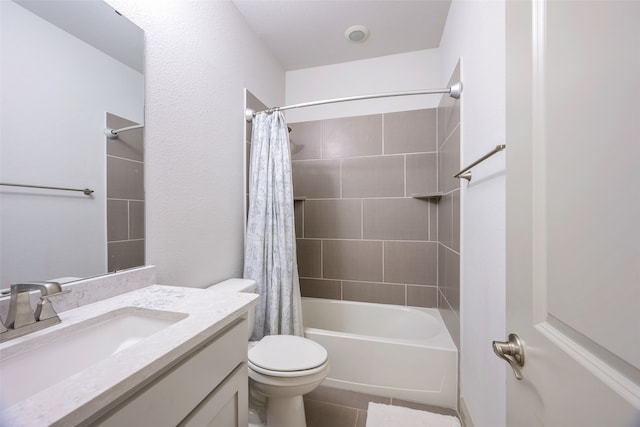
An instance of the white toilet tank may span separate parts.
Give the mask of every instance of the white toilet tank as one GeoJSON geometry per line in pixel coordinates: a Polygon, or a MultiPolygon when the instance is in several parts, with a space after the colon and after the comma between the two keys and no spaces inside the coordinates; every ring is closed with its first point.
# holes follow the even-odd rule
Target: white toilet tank
{"type": "MultiPolygon", "coordinates": [[[[233,278],[215,284],[207,288],[212,291],[219,292],[236,292],[255,293],[257,286],[255,280],[247,279],[233,278]]],[[[254,307],[248,311],[248,340],[250,339],[254,326],[255,318],[254,307]]]]}

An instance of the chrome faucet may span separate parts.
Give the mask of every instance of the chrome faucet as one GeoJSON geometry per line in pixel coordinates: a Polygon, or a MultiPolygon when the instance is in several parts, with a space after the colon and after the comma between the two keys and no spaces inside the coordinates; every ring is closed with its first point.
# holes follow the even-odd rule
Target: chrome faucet
{"type": "Polygon", "coordinates": [[[51,303],[49,297],[71,291],[62,291],[60,284],[57,282],[26,282],[11,285],[10,294],[10,299],[8,315],[4,324],[0,321],[0,343],[59,323],[61,322],[51,303]],[[30,291],[37,290],[41,293],[40,299],[34,312],[30,302],[30,291]]]}

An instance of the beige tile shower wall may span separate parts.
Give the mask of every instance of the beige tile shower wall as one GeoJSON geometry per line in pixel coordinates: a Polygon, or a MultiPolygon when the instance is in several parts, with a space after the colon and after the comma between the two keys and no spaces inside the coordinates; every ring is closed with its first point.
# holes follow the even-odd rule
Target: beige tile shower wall
{"type": "Polygon", "coordinates": [[[297,123],[292,123],[290,137],[293,168],[294,194],[298,199],[295,203],[298,265],[303,296],[429,307],[436,307],[438,302],[437,279],[438,269],[437,202],[412,198],[411,194],[437,191],[437,109],[419,110],[297,123]]]}
{"type": "MultiPolygon", "coordinates": [[[[121,133],[116,139],[107,139],[106,159],[107,165],[107,257],[108,271],[114,271],[145,265],[145,214],[143,129],[137,129],[121,133]]],[[[139,124],[107,112],[106,124],[109,128],[118,129],[139,124]]]]}
{"type": "MultiPolygon", "coordinates": [[[[439,187],[443,195],[438,205],[438,291],[440,312],[456,344],[460,349],[460,218],[460,180],[452,177],[460,170],[460,101],[444,96],[438,108],[438,135],[439,187]]],[[[460,65],[459,62],[451,77],[449,85],[460,80],[460,65]]]]}

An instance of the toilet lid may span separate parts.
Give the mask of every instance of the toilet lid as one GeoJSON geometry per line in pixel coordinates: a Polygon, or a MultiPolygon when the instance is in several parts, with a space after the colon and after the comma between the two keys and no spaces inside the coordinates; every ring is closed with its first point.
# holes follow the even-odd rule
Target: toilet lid
{"type": "Polygon", "coordinates": [[[265,337],[249,350],[248,355],[249,361],[254,365],[272,371],[283,371],[287,372],[309,370],[318,367],[326,362],[328,355],[326,349],[319,344],[303,337],[288,335],[271,335],[265,337]]]}

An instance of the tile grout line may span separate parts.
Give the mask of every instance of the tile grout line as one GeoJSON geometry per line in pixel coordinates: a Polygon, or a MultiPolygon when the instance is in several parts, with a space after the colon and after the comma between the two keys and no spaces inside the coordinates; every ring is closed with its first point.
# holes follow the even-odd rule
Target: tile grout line
{"type": "Polygon", "coordinates": [[[360,156],[331,157],[324,159],[317,158],[309,159],[296,159],[298,160],[291,159],[291,163],[302,163],[323,162],[328,163],[337,160],[343,160],[347,159],[349,160],[372,159],[393,157],[397,157],[406,155],[410,156],[414,156],[422,154],[438,154],[438,150],[433,151],[423,151],[395,153],[377,154],[364,154],[360,156]]]}
{"type": "Polygon", "coordinates": [[[343,199],[343,159],[340,159],[339,162],[339,185],[340,189],[339,194],[339,198],[337,199],[343,199]]]}
{"type": "Polygon", "coordinates": [[[405,304],[403,305],[408,306],[408,285],[406,284],[404,284],[405,292],[405,304]]]}
{"type": "Polygon", "coordinates": [[[360,209],[361,231],[361,235],[360,240],[364,241],[364,199],[360,199],[360,209]]]}
{"type": "MultiPolygon", "coordinates": [[[[395,196],[375,196],[353,197],[311,197],[303,196],[306,197],[305,201],[316,201],[339,200],[392,200],[396,199],[401,200],[412,198],[410,195],[406,197],[402,195],[395,196]]],[[[449,193],[459,189],[457,188],[443,195],[448,195],[449,193]]]]}
{"type": "Polygon", "coordinates": [[[321,160],[324,159],[324,154],[323,150],[324,146],[324,122],[322,119],[320,122],[320,158],[321,160]]]}
{"type": "Polygon", "coordinates": [[[440,112],[440,107],[437,107],[436,110],[436,191],[440,191],[440,152],[440,144],[439,140],[440,132],[440,124],[439,120],[440,112]]]}
{"type": "Polygon", "coordinates": [[[459,256],[461,255],[461,252],[459,252],[448,246],[444,243],[442,242],[438,242],[438,244],[442,245],[444,248],[455,254],[459,256]]]}
{"type": "Polygon", "coordinates": [[[460,126],[460,122],[457,122],[457,123],[452,130],[446,137],[439,148],[443,148],[451,139],[451,137],[454,133],[460,126]]]}
{"type": "MultiPolygon", "coordinates": [[[[320,237],[308,237],[304,240],[319,240],[323,241],[327,240],[334,241],[339,241],[360,242],[358,241],[367,242],[386,242],[409,243],[426,243],[435,244],[440,243],[436,241],[426,240],[418,240],[396,239],[377,239],[373,238],[371,239],[349,238],[320,237]]],[[[302,238],[297,237],[301,240],[302,238]]]]}
{"type": "Polygon", "coordinates": [[[432,236],[432,206],[430,203],[428,211],[428,237],[429,241],[433,241],[432,236]]]}
{"type": "Polygon", "coordinates": [[[139,241],[143,241],[146,239],[142,238],[138,238],[140,239],[134,239],[118,240],[110,241],[106,242],[109,244],[114,243],[121,243],[139,241]]]}
{"type": "Polygon", "coordinates": [[[404,157],[403,172],[404,172],[403,176],[404,180],[403,187],[404,185],[404,197],[408,197],[407,190],[407,176],[408,172],[407,167],[407,156],[406,154],[402,157],[404,157]]]}
{"type": "MultiPolygon", "coordinates": [[[[441,152],[445,141],[443,138],[443,144],[440,144],[440,134],[442,130],[440,128],[440,115],[442,111],[440,104],[436,109],[436,184],[436,188],[439,192],[441,189],[440,168],[441,152]]],[[[438,204],[436,215],[437,213],[436,226],[436,249],[435,253],[436,271],[436,299],[435,303],[438,310],[440,307],[440,267],[439,269],[440,262],[439,258],[440,254],[439,248],[440,230],[440,205],[438,204]]],[[[431,211],[430,213],[430,219],[431,217],[431,211]]]]}
{"type": "Polygon", "coordinates": [[[381,267],[382,273],[382,283],[384,283],[385,279],[385,241],[382,241],[382,263],[381,267]]]}
{"type": "Polygon", "coordinates": [[[336,160],[349,159],[362,159],[371,158],[390,157],[394,157],[406,155],[434,154],[438,154],[438,149],[431,151],[402,152],[397,153],[375,154],[356,155],[348,156],[337,157],[321,158],[297,159],[292,159],[292,163],[296,163],[315,162],[323,161],[327,162],[336,160]]]}
{"type": "MultiPolygon", "coordinates": [[[[436,288],[436,284],[427,284],[411,283],[407,284],[403,283],[387,282],[377,282],[368,280],[364,280],[348,279],[348,280],[329,278],[323,278],[313,277],[301,276],[301,278],[306,279],[310,279],[322,281],[346,282],[375,284],[393,286],[406,286],[428,288],[436,288]]],[[[139,240],[144,240],[142,239],[136,239],[139,240]]]]}
{"type": "Polygon", "coordinates": [[[138,202],[143,202],[146,200],[144,199],[133,199],[119,198],[107,197],[106,200],[109,201],[119,201],[138,202]]]}
{"type": "Polygon", "coordinates": [[[322,239],[320,239],[320,278],[324,278],[324,240],[322,239]]]}
{"type": "MultiPolygon", "coordinates": [[[[342,408],[349,409],[355,411],[356,411],[356,424],[357,422],[357,412],[361,410],[361,409],[356,407],[344,405],[343,404],[320,400],[309,398],[305,398],[305,400],[313,401],[325,405],[342,408]]],[[[367,410],[362,410],[363,411],[367,412],[365,411],[367,410]]]]}
{"type": "Polygon", "coordinates": [[[121,160],[128,161],[140,164],[144,164],[144,160],[139,160],[131,159],[123,157],[113,155],[109,154],[105,154],[107,155],[105,156],[109,158],[121,160]]]}
{"type": "Polygon", "coordinates": [[[385,114],[381,114],[381,141],[382,145],[381,150],[381,155],[385,155],[385,135],[384,128],[385,130],[384,124],[385,120],[384,119],[385,114]]]}
{"type": "Polygon", "coordinates": [[[131,209],[130,200],[127,200],[127,240],[131,240],[131,209]]]}

